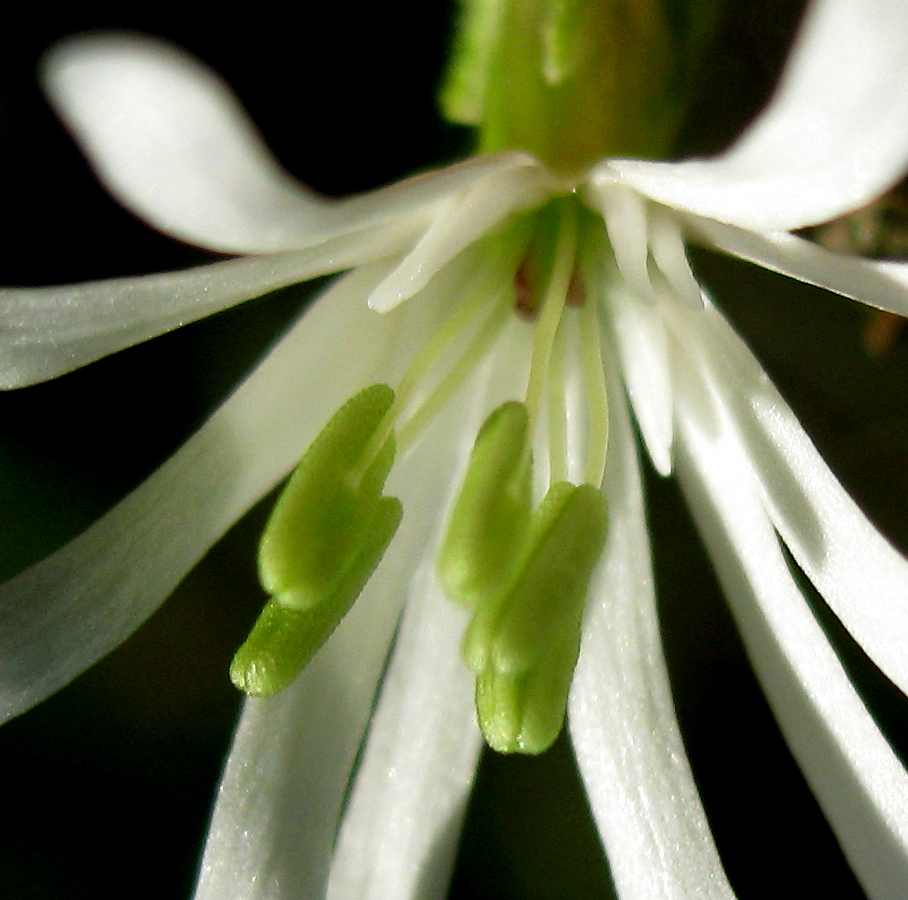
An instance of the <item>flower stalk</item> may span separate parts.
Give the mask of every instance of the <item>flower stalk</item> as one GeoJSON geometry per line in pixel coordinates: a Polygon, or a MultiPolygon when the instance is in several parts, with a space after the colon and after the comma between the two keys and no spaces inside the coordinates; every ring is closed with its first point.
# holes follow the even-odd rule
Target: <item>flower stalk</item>
{"type": "Polygon", "coordinates": [[[611,156],[666,158],[671,154],[699,69],[699,63],[716,27],[721,0],[689,0],[683,3],[665,3],[660,0],[462,0],[460,25],[441,97],[442,110],[450,120],[478,128],[478,151],[492,153],[515,147],[532,153],[554,171],[570,179],[580,176],[597,160],[611,156]]]}

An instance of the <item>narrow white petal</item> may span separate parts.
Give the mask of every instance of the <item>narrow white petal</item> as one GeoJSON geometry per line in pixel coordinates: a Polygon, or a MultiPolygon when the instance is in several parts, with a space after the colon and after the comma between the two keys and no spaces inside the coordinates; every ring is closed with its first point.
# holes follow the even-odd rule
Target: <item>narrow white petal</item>
{"type": "Polygon", "coordinates": [[[613,437],[606,470],[605,489],[609,504],[610,526],[604,555],[591,588],[581,652],[571,693],[569,715],[572,740],[594,816],[604,841],[618,895],[624,900],[730,900],[733,895],[714,844],[685,753],[674,710],[659,631],[641,486],[632,432],[620,391],[612,385],[613,437]]]}
{"type": "Polygon", "coordinates": [[[431,225],[414,248],[376,290],[369,300],[369,306],[380,312],[386,312],[414,295],[447,263],[472,243],[487,234],[507,216],[540,204],[552,193],[551,178],[540,165],[527,158],[526,164],[503,168],[480,179],[458,194],[452,196],[439,208],[431,225]]]}
{"type": "Polygon", "coordinates": [[[342,401],[370,380],[397,377],[412,351],[424,338],[427,321],[440,313],[429,304],[420,304],[406,316],[379,316],[368,310],[363,299],[386,269],[357,270],[338,283],[308,312],[196,435],[143,484],[79,537],[0,588],[0,719],[16,715],[55,691],[120,643],[148,617],[221,534],[293,466],[315,434],[342,401]]]}
{"type": "Polygon", "coordinates": [[[341,234],[376,227],[408,213],[425,219],[432,204],[491,170],[525,163],[526,157],[510,154],[476,160],[369,195],[341,201],[326,200],[304,187],[279,166],[229,88],[214,73],[179,49],[160,40],[124,34],[88,35],[60,44],[46,57],[44,85],[58,112],[74,134],[104,183],[123,204],[158,228],[178,238],[223,252],[273,252],[304,248],[341,234]]]}
{"type": "MultiPolygon", "coordinates": [[[[482,741],[474,710],[474,679],[459,654],[465,625],[464,610],[447,600],[437,582],[435,568],[441,525],[447,524],[442,514],[427,542],[422,563],[410,584],[406,610],[390,665],[385,675],[360,764],[337,840],[327,891],[328,900],[373,900],[446,897],[447,883],[460,832],[460,825],[482,741]]],[[[483,371],[473,378],[453,405],[461,414],[448,413],[438,426],[442,451],[438,461],[452,497],[457,492],[477,432],[490,411],[504,398],[520,392],[530,346],[523,323],[514,318],[502,336],[483,371]]]]}
{"type": "Polygon", "coordinates": [[[908,6],[901,0],[819,0],[811,4],[777,92],[769,106],[737,143],[716,158],[665,164],[619,159],[600,168],[599,177],[615,178],[672,207],[759,231],[791,230],[829,220],[864,205],[900,179],[908,165],[908,6]]]}
{"type": "Polygon", "coordinates": [[[783,232],[761,234],[702,219],[690,219],[688,229],[692,237],[704,244],[810,284],[816,285],[866,304],[904,316],[908,315],[908,265],[903,263],[879,262],[833,252],[811,241],[783,232]]]}
{"type": "Polygon", "coordinates": [[[755,471],[768,515],[797,562],[823,596],[829,606],[869,657],[905,693],[908,689],[908,562],[873,526],[841,486],[755,358],[713,307],[703,314],[711,336],[704,344],[704,363],[719,394],[730,411],[755,471]]]}
{"type": "MultiPolygon", "coordinates": [[[[359,748],[369,724],[375,695],[403,604],[415,572],[426,555],[426,535],[434,533],[443,510],[451,467],[445,452],[450,444],[450,428],[438,427],[394,470],[387,490],[404,502],[404,520],[378,570],[351,611],[323,648],[292,685],[276,698],[247,701],[224,773],[201,866],[195,900],[297,900],[301,897],[323,898],[346,793],[359,748]]],[[[373,827],[386,828],[386,823],[375,821],[373,827]]]]}
{"type": "Polygon", "coordinates": [[[685,302],[694,309],[702,308],[704,304],[703,292],[690,267],[684,238],[679,217],[670,214],[665,210],[655,206],[650,217],[649,237],[652,258],[676,298],[685,302]]]}
{"type": "Polygon", "coordinates": [[[322,897],[344,793],[371,707],[374,691],[396,624],[401,602],[393,593],[377,598],[369,588],[309,665],[290,687],[274,698],[247,699],[220,787],[201,865],[195,900],[293,900],[322,897]]]}
{"type": "Polygon", "coordinates": [[[0,289],[0,388],[8,389],[46,381],[117,351],[278,288],[357,265],[386,255],[414,237],[404,223],[395,223],[380,233],[342,237],[308,250],[220,262],[184,271],[56,287],[0,289]]]}
{"type": "Polygon", "coordinates": [[[617,281],[608,287],[607,298],[611,314],[609,318],[621,365],[622,375],[631,404],[648,452],[656,470],[664,476],[670,474],[672,467],[673,418],[671,374],[669,365],[667,340],[660,309],[665,300],[658,301],[658,305],[642,301],[621,282],[617,281]]]}
{"type": "Polygon", "coordinates": [[[467,800],[482,743],[473,705],[474,681],[459,652],[465,623],[463,612],[446,598],[435,580],[435,546],[434,542],[410,586],[408,604],[391,665],[383,681],[381,699],[369,730],[368,742],[338,838],[326,896],[328,900],[445,897],[467,800]]]}
{"type": "Polygon", "coordinates": [[[797,586],[783,556],[773,525],[764,509],[761,487],[753,476],[753,468],[717,395],[693,373],[679,378],[678,399],[679,418],[676,456],[682,484],[719,574],[755,670],[787,740],[861,884],[873,900],[901,900],[908,882],[908,776],[860,699],[797,586]]]}
{"type": "Polygon", "coordinates": [[[623,278],[636,292],[641,299],[650,299],[654,296],[648,270],[648,226],[645,200],[637,192],[611,182],[596,185],[592,192],[591,202],[602,214],[618,268],[623,278]]]}

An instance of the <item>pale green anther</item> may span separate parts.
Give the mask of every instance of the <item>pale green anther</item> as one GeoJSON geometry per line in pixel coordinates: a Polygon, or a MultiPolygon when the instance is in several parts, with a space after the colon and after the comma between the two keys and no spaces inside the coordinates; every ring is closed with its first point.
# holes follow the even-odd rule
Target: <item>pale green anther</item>
{"type": "Polygon", "coordinates": [[[488,743],[503,752],[541,752],[557,735],[563,720],[568,691],[578,651],[582,618],[590,578],[601,553],[607,530],[606,498],[592,485],[554,484],[534,514],[518,576],[504,595],[489,598],[476,611],[464,640],[464,658],[477,677],[477,712],[488,743]]]}
{"type": "Polygon", "coordinates": [[[300,609],[287,606],[274,599],[269,600],[247,639],[237,652],[230,666],[230,677],[238,688],[253,696],[271,696],[288,686],[330,635],[362,591],[382,557],[397,529],[402,515],[402,506],[396,498],[384,497],[378,501],[364,541],[357,555],[331,594],[315,607],[300,609]]]}
{"type": "Polygon", "coordinates": [[[532,460],[529,442],[527,409],[522,403],[513,401],[504,404],[490,415],[480,431],[473,449],[462,488],[454,506],[438,562],[440,580],[451,599],[476,607],[481,599],[501,594],[515,578],[530,524],[532,460]]]}
{"type": "Polygon", "coordinates": [[[602,550],[607,530],[606,502],[603,494],[591,485],[577,486],[567,482],[559,482],[552,486],[543,501],[533,513],[527,538],[521,551],[515,576],[502,594],[483,597],[464,637],[463,654],[467,665],[478,675],[491,665],[501,672],[518,672],[527,670],[545,649],[547,643],[563,632],[579,629],[589,578],[602,550]]]}
{"type": "Polygon", "coordinates": [[[491,645],[491,661],[498,672],[516,673],[531,669],[547,651],[549,644],[561,634],[579,632],[590,576],[602,552],[607,530],[606,500],[600,490],[588,484],[577,486],[564,482],[553,485],[534,516],[530,540],[531,552],[502,610],[491,645]]]}
{"type": "Polygon", "coordinates": [[[261,539],[259,551],[259,577],[264,588],[279,604],[298,609],[311,609],[332,596],[370,538],[370,531],[395,452],[393,432],[383,441],[372,459],[368,451],[395,398],[392,388],[380,384],[369,387],[347,401],[330,420],[303,457],[278,500],[261,539]]]}
{"type": "Polygon", "coordinates": [[[250,695],[269,696],[287,687],[325,641],[355,601],[381,559],[400,522],[402,509],[398,499],[381,496],[395,453],[394,436],[386,421],[394,400],[394,392],[386,385],[373,385],[354,396],[341,407],[310,446],[278,500],[262,537],[259,552],[259,571],[262,585],[271,596],[245,643],[237,651],[229,672],[235,685],[250,695]]]}
{"type": "Polygon", "coordinates": [[[475,698],[478,718],[484,738],[491,748],[502,753],[538,754],[548,749],[557,737],[562,727],[573,673],[579,650],[580,633],[578,629],[549,646],[546,656],[530,670],[517,674],[500,673],[490,666],[477,677],[475,698]]]}

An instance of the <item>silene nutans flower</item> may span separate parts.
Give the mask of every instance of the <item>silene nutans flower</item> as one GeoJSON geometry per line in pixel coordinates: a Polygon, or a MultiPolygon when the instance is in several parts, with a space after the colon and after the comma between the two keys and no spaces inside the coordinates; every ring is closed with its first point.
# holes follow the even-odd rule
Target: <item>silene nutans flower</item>
{"type": "Polygon", "coordinates": [[[903,692],[908,685],[908,563],[874,529],[838,483],[759,364],[696,280],[684,248],[698,243],[897,314],[908,313],[908,271],[900,264],[843,258],[792,233],[855,210],[888,189],[908,169],[908,6],[901,0],[816,0],[810,5],[775,96],[740,139],[716,157],[667,163],[685,111],[693,68],[715,24],[714,3],[694,0],[670,14],[657,0],[466,0],[441,104],[449,119],[476,127],[477,154],[461,163],[344,201],[321,199],[280,170],[227,88],[204,66],[162,41],[120,34],[77,38],[52,51],[44,73],[48,94],[111,193],[169,236],[238,257],[174,274],[0,293],[0,381],[9,389],[50,379],[118,350],[283,286],[344,271],[192,438],[150,478],[74,541],[0,587],[0,695],[5,718],[32,707],[118,645],[149,616],[230,525],[289,474],[260,541],[259,575],[270,600],[231,664],[230,678],[248,696],[224,774],[200,873],[196,898],[407,898],[444,879],[483,739],[498,752],[539,753],[566,727],[621,900],[732,896],[684,753],[661,647],[633,419],[655,470],[678,478],[724,587],[744,643],[783,733],[868,897],[898,900],[908,892],[908,775],[865,707],[792,574],[790,556],[869,658],[903,692]]]}

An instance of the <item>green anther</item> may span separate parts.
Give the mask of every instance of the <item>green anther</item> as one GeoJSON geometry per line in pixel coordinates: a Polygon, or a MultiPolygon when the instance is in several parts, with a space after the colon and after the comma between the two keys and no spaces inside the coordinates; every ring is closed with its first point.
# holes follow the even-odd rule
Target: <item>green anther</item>
{"type": "Polygon", "coordinates": [[[578,651],[581,623],[590,577],[602,551],[607,531],[606,501],[601,492],[590,484],[576,486],[563,481],[554,485],[533,515],[530,532],[518,575],[504,595],[484,599],[465,634],[464,657],[477,676],[477,708],[481,726],[490,745],[504,752],[541,752],[556,737],[563,720],[569,686],[578,651]]]}
{"type": "Polygon", "coordinates": [[[259,550],[259,572],[262,585],[281,605],[301,609],[312,608],[332,596],[369,537],[369,532],[395,452],[393,433],[384,441],[373,459],[363,457],[393,402],[394,392],[389,386],[380,384],[367,388],[347,401],[332,418],[306,452],[277,502],[263,534],[259,550]]]}
{"type": "Polygon", "coordinates": [[[395,453],[394,437],[386,421],[395,397],[391,388],[380,384],[367,388],[350,399],[336,413],[308,449],[277,502],[262,537],[259,552],[259,572],[262,585],[271,596],[248,638],[235,655],[229,674],[237,687],[254,696],[269,696],[287,686],[328,637],[357,598],[380,561],[399,524],[403,512],[398,499],[381,496],[395,453]]]}
{"type": "Polygon", "coordinates": [[[515,577],[530,524],[532,459],[529,444],[527,409],[522,403],[509,402],[496,409],[485,422],[477,437],[460,494],[455,504],[438,562],[439,577],[450,598],[471,606],[478,606],[480,599],[501,594],[515,577]]]}
{"type": "Polygon", "coordinates": [[[573,673],[579,650],[580,633],[579,629],[559,642],[551,645],[546,656],[533,668],[519,674],[503,674],[490,667],[477,677],[475,698],[478,718],[484,738],[491,748],[501,753],[539,754],[548,749],[557,737],[562,727],[573,673]]]}
{"type": "Polygon", "coordinates": [[[234,656],[230,669],[231,679],[238,688],[253,696],[271,696],[287,687],[327,639],[358,597],[380,561],[398,526],[402,515],[402,506],[396,498],[384,497],[378,502],[364,542],[358,555],[337,585],[332,595],[316,606],[305,609],[289,607],[274,599],[269,600],[247,639],[234,656]]]}
{"type": "Polygon", "coordinates": [[[590,576],[602,552],[607,530],[606,502],[603,493],[590,485],[575,486],[564,481],[553,486],[535,514],[530,539],[531,553],[502,611],[491,647],[491,661],[497,671],[514,673],[525,671],[534,666],[556,635],[579,632],[590,576]]]}

